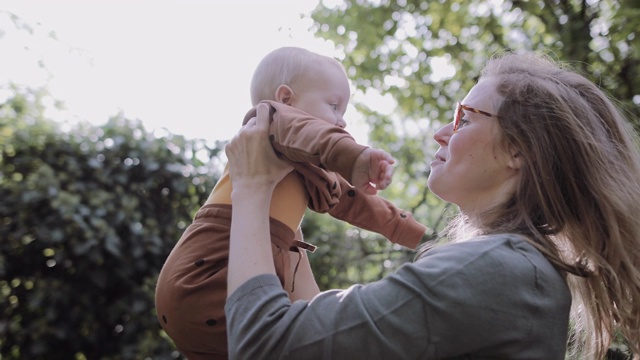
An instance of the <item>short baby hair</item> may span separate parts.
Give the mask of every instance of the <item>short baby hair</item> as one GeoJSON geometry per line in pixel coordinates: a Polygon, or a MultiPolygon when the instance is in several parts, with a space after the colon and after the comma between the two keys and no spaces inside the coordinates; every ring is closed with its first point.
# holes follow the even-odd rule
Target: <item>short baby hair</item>
{"type": "Polygon", "coordinates": [[[261,101],[266,100],[275,100],[275,92],[279,85],[291,85],[300,74],[310,71],[309,63],[321,56],[317,54],[302,48],[294,47],[281,47],[267,54],[261,61],[254,72],[251,82],[250,88],[251,100],[254,106],[261,101]]]}

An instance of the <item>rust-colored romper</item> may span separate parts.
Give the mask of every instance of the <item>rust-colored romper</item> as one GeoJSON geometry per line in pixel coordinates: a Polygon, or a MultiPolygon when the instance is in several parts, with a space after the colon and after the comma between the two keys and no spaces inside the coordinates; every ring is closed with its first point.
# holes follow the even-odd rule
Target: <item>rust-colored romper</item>
{"type": "MultiPolygon", "coordinates": [[[[265,101],[271,106],[272,116],[270,136],[274,150],[294,165],[295,170],[279,184],[273,194],[270,212],[271,239],[276,272],[283,286],[291,275],[289,251],[298,251],[296,245],[302,246],[306,243],[294,242],[296,231],[307,208],[320,213],[328,213],[333,217],[367,230],[379,233],[391,241],[415,249],[427,228],[413,219],[412,213],[399,209],[382,197],[363,194],[348,183],[354,161],[366,147],[358,144],[345,130],[313,117],[302,111],[277,102],[265,101]]],[[[156,288],[156,309],[160,324],[182,353],[189,359],[227,359],[227,342],[224,306],[226,298],[228,257],[231,219],[231,184],[228,174],[229,163],[207,202],[196,214],[193,222],[186,230],[168,257],[161,271],[156,288]]],[[[255,115],[255,108],[245,116],[245,122],[255,115]]]]}

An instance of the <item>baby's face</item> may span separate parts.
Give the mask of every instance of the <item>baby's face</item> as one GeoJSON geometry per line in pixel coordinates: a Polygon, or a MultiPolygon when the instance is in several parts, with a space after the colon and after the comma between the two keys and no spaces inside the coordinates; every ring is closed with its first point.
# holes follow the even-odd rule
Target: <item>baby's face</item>
{"type": "Polygon", "coordinates": [[[321,59],[313,66],[314,72],[300,78],[296,85],[294,90],[295,94],[292,100],[292,106],[304,111],[315,117],[319,118],[337,126],[344,128],[346,124],[343,118],[345,112],[350,98],[350,89],[348,80],[344,71],[340,64],[329,59],[321,59]]]}

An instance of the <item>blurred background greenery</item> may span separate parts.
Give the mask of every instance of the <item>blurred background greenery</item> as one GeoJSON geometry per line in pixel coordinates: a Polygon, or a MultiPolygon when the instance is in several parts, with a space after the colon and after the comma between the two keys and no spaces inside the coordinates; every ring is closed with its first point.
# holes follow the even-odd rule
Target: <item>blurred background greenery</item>
{"type": "MultiPolygon", "coordinates": [[[[156,277],[167,255],[219,177],[224,162],[222,141],[212,143],[171,134],[150,133],[140,122],[116,114],[103,126],[82,123],[69,127],[48,119],[43,111],[48,89],[3,84],[12,94],[0,103],[0,359],[173,359],[181,357],[159,327],[154,313],[153,294],[156,277]]],[[[369,144],[389,151],[398,161],[393,185],[381,194],[401,207],[412,210],[418,220],[438,232],[453,211],[426,189],[430,158],[436,148],[432,131],[451,119],[454,104],[472,87],[485,60],[504,49],[541,50],[575,67],[617,99],[640,131],[640,1],[611,1],[543,0],[535,1],[412,1],[358,0],[321,4],[312,13],[314,35],[332,40],[356,88],[365,93],[372,88],[395,105],[387,112],[356,100],[355,106],[370,126],[369,144]]],[[[308,213],[302,226],[307,240],[320,247],[310,258],[321,288],[338,288],[378,279],[412,258],[414,253],[393,245],[381,237],[318,214],[308,213]]],[[[609,359],[629,359],[624,343],[615,343],[609,354],[609,359]]]]}

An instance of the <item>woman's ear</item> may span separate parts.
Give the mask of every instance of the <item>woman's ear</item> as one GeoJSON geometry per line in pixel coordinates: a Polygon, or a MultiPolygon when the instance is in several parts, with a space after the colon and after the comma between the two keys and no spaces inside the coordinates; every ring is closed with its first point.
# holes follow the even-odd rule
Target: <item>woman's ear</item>
{"type": "Polygon", "coordinates": [[[519,170],[522,164],[522,156],[521,152],[515,149],[511,148],[510,150],[509,148],[510,157],[507,163],[507,166],[515,170],[519,170]]]}
{"type": "Polygon", "coordinates": [[[279,85],[275,92],[275,100],[279,102],[287,105],[291,105],[293,100],[294,93],[293,91],[289,86],[285,85],[279,85]]]}

